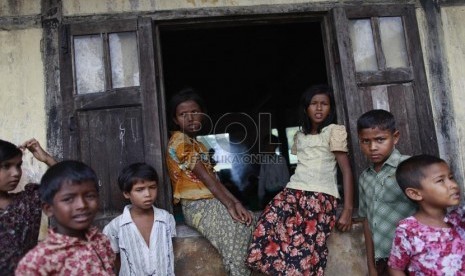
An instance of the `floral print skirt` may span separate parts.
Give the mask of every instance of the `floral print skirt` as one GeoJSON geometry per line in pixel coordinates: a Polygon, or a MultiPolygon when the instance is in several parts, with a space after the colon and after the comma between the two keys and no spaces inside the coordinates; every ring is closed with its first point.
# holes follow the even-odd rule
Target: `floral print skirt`
{"type": "Polygon", "coordinates": [[[269,203],[260,217],[253,235],[252,242],[249,247],[246,263],[250,268],[269,275],[324,275],[324,270],[326,266],[328,253],[326,242],[335,224],[337,201],[336,197],[326,194],[285,188],[269,203]]]}

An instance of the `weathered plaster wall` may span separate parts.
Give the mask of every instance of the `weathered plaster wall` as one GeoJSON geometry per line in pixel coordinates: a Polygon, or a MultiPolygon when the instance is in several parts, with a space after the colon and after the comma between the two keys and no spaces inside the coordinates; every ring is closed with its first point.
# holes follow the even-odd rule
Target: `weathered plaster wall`
{"type": "Polygon", "coordinates": [[[33,15],[40,14],[41,10],[41,1],[37,0],[13,0],[15,1],[7,0],[0,0],[0,16],[16,16],[33,15]]]}
{"type": "MultiPolygon", "coordinates": [[[[0,138],[19,145],[27,139],[34,137],[46,148],[46,125],[44,79],[44,68],[41,56],[41,47],[42,29],[38,28],[7,30],[0,31],[0,119],[0,138]]],[[[23,176],[17,190],[21,190],[26,183],[33,182],[37,183],[46,169],[44,164],[34,159],[31,153],[26,151],[23,160],[23,176]]],[[[39,239],[44,237],[47,227],[47,221],[43,215],[39,239]]],[[[29,13],[33,9],[27,9],[29,13]]]]}
{"type": "Polygon", "coordinates": [[[417,18],[429,89],[440,154],[450,165],[454,172],[458,182],[464,187],[465,169],[463,160],[464,146],[463,142],[464,136],[463,127],[460,123],[465,113],[463,109],[464,99],[459,83],[463,86],[463,73],[464,49],[465,34],[463,30],[465,25],[460,19],[460,13],[454,12],[458,7],[440,8],[427,0],[423,0],[417,11],[417,18]],[[444,10],[441,14],[438,10],[444,10]],[[458,49],[462,50],[461,54],[458,49]]]}
{"type": "MultiPolygon", "coordinates": [[[[44,81],[44,68],[41,53],[42,30],[37,23],[41,13],[41,1],[19,0],[0,0],[0,46],[0,98],[0,138],[18,144],[32,137],[37,138],[45,148],[47,143],[46,138],[46,129],[44,81]]],[[[26,152],[23,161],[23,176],[18,190],[27,182],[38,182],[46,167],[33,159],[31,154],[26,152]]]]}
{"type": "MultiPolygon", "coordinates": [[[[46,127],[44,81],[44,69],[40,51],[41,47],[42,29],[37,28],[33,29],[0,31],[0,75],[0,118],[0,138],[18,144],[29,138],[34,137],[40,141],[42,145],[46,146],[46,127]]],[[[32,155],[28,153],[24,157],[23,174],[23,183],[27,181],[39,181],[44,167],[35,160],[33,161],[32,155]]]]}
{"type": "Polygon", "coordinates": [[[454,116],[456,128],[458,133],[458,137],[460,164],[463,172],[465,169],[464,165],[465,157],[465,126],[463,123],[465,120],[465,109],[463,108],[465,104],[465,40],[465,23],[463,19],[465,16],[465,5],[461,7],[446,7],[441,9],[441,15],[445,41],[444,45],[450,78],[450,85],[454,116]]]}
{"type": "Polygon", "coordinates": [[[83,15],[105,13],[111,13],[135,11],[145,11],[183,9],[195,8],[214,7],[242,6],[257,5],[284,4],[319,2],[329,2],[324,0],[250,0],[128,0],[103,0],[99,1],[91,0],[82,0],[78,1],[72,0],[63,0],[63,13],[65,16],[74,15],[83,15]]]}
{"type": "MultiPolygon", "coordinates": [[[[287,4],[316,3],[327,3],[336,2],[340,3],[349,2],[355,2],[352,0],[341,0],[337,1],[319,0],[234,0],[128,0],[102,0],[98,1],[92,0],[63,0],[63,16],[78,15],[83,15],[107,13],[132,12],[143,12],[182,9],[220,7],[245,6],[264,5],[287,4]]],[[[397,0],[397,3],[410,3],[414,0],[397,0]]],[[[378,0],[370,0],[364,2],[382,2],[378,0]]]]}

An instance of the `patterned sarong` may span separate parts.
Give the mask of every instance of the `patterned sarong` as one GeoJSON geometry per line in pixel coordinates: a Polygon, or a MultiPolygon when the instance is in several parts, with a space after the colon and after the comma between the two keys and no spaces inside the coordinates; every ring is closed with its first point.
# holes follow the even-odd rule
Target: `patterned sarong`
{"type": "Polygon", "coordinates": [[[236,276],[246,276],[252,273],[244,264],[255,221],[249,226],[233,221],[226,208],[219,200],[215,199],[188,200],[182,199],[181,201],[183,214],[185,218],[186,224],[192,227],[202,234],[218,250],[222,257],[224,266],[229,275],[236,276]]]}

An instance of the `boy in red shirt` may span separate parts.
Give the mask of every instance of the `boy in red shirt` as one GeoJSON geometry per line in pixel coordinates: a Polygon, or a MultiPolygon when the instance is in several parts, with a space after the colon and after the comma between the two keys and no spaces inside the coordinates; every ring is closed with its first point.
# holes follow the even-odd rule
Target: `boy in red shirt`
{"type": "Polygon", "coordinates": [[[47,238],[26,254],[20,262],[16,270],[16,275],[114,275],[113,268],[115,257],[107,237],[96,228],[91,226],[99,207],[98,180],[94,171],[82,162],[76,161],[63,161],[51,167],[43,176],[39,190],[43,212],[55,221],[55,227],[50,229],[47,238]]]}

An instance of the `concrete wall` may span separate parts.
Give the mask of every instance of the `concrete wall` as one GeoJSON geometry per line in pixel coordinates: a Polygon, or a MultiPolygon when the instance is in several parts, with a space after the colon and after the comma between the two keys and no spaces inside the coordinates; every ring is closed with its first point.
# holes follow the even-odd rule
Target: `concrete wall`
{"type": "MultiPolygon", "coordinates": [[[[1,26],[0,37],[0,127],[0,139],[6,140],[18,145],[30,138],[35,137],[46,149],[46,126],[44,74],[44,67],[41,52],[42,29],[38,26],[34,26],[36,19],[40,13],[40,1],[9,1],[1,0],[0,5],[0,16],[8,23],[1,26]],[[18,20],[8,20],[14,17],[18,20]],[[26,18],[21,21],[21,17],[26,18]]],[[[26,152],[23,158],[23,176],[16,190],[22,190],[25,184],[31,182],[38,183],[46,168],[44,164],[34,159],[31,153],[26,152]]],[[[43,215],[39,239],[42,239],[46,234],[48,222],[43,215]]]]}
{"type": "Polygon", "coordinates": [[[28,0],[17,0],[13,1],[9,0],[0,0],[0,16],[4,16],[33,15],[40,14],[41,10],[41,1],[35,0],[34,1],[28,0]]]}
{"type": "Polygon", "coordinates": [[[464,161],[465,145],[463,140],[465,134],[462,122],[465,115],[463,107],[465,100],[463,95],[464,81],[464,72],[463,65],[465,61],[465,22],[459,17],[465,15],[465,6],[446,6],[440,7],[427,0],[417,7],[417,18],[429,89],[440,154],[450,165],[460,186],[464,189],[465,172],[464,161]]]}
{"type": "Polygon", "coordinates": [[[463,19],[465,16],[465,5],[460,7],[446,7],[441,9],[441,15],[445,41],[444,45],[446,56],[445,64],[447,64],[450,78],[451,101],[453,104],[453,111],[458,139],[459,151],[458,155],[461,169],[465,172],[465,124],[463,123],[465,120],[465,108],[464,110],[465,99],[465,23],[463,19]]]}
{"type": "MultiPolygon", "coordinates": [[[[5,31],[0,31],[0,76],[0,108],[1,112],[0,129],[0,138],[16,144],[20,144],[27,139],[34,137],[40,141],[42,145],[46,146],[46,129],[45,106],[44,81],[44,69],[41,54],[41,47],[42,29],[36,28],[34,29],[28,29],[5,31]]],[[[24,160],[22,183],[29,181],[39,181],[44,167],[35,160],[33,160],[31,153],[26,153],[24,160]]]]}
{"type": "Polygon", "coordinates": [[[102,0],[98,1],[90,0],[82,0],[78,1],[72,0],[63,0],[63,13],[65,16],[74,15],[83,15],[105,13],[132,12],[137,11],[143,12],[146,11],[155,11],[181,9],[213,7],[243,6],[260,5],[283,4],[318,2],[328,2],[323,0],[309,0],[305,1],[301,0],[128,0],[102,0]]]}

